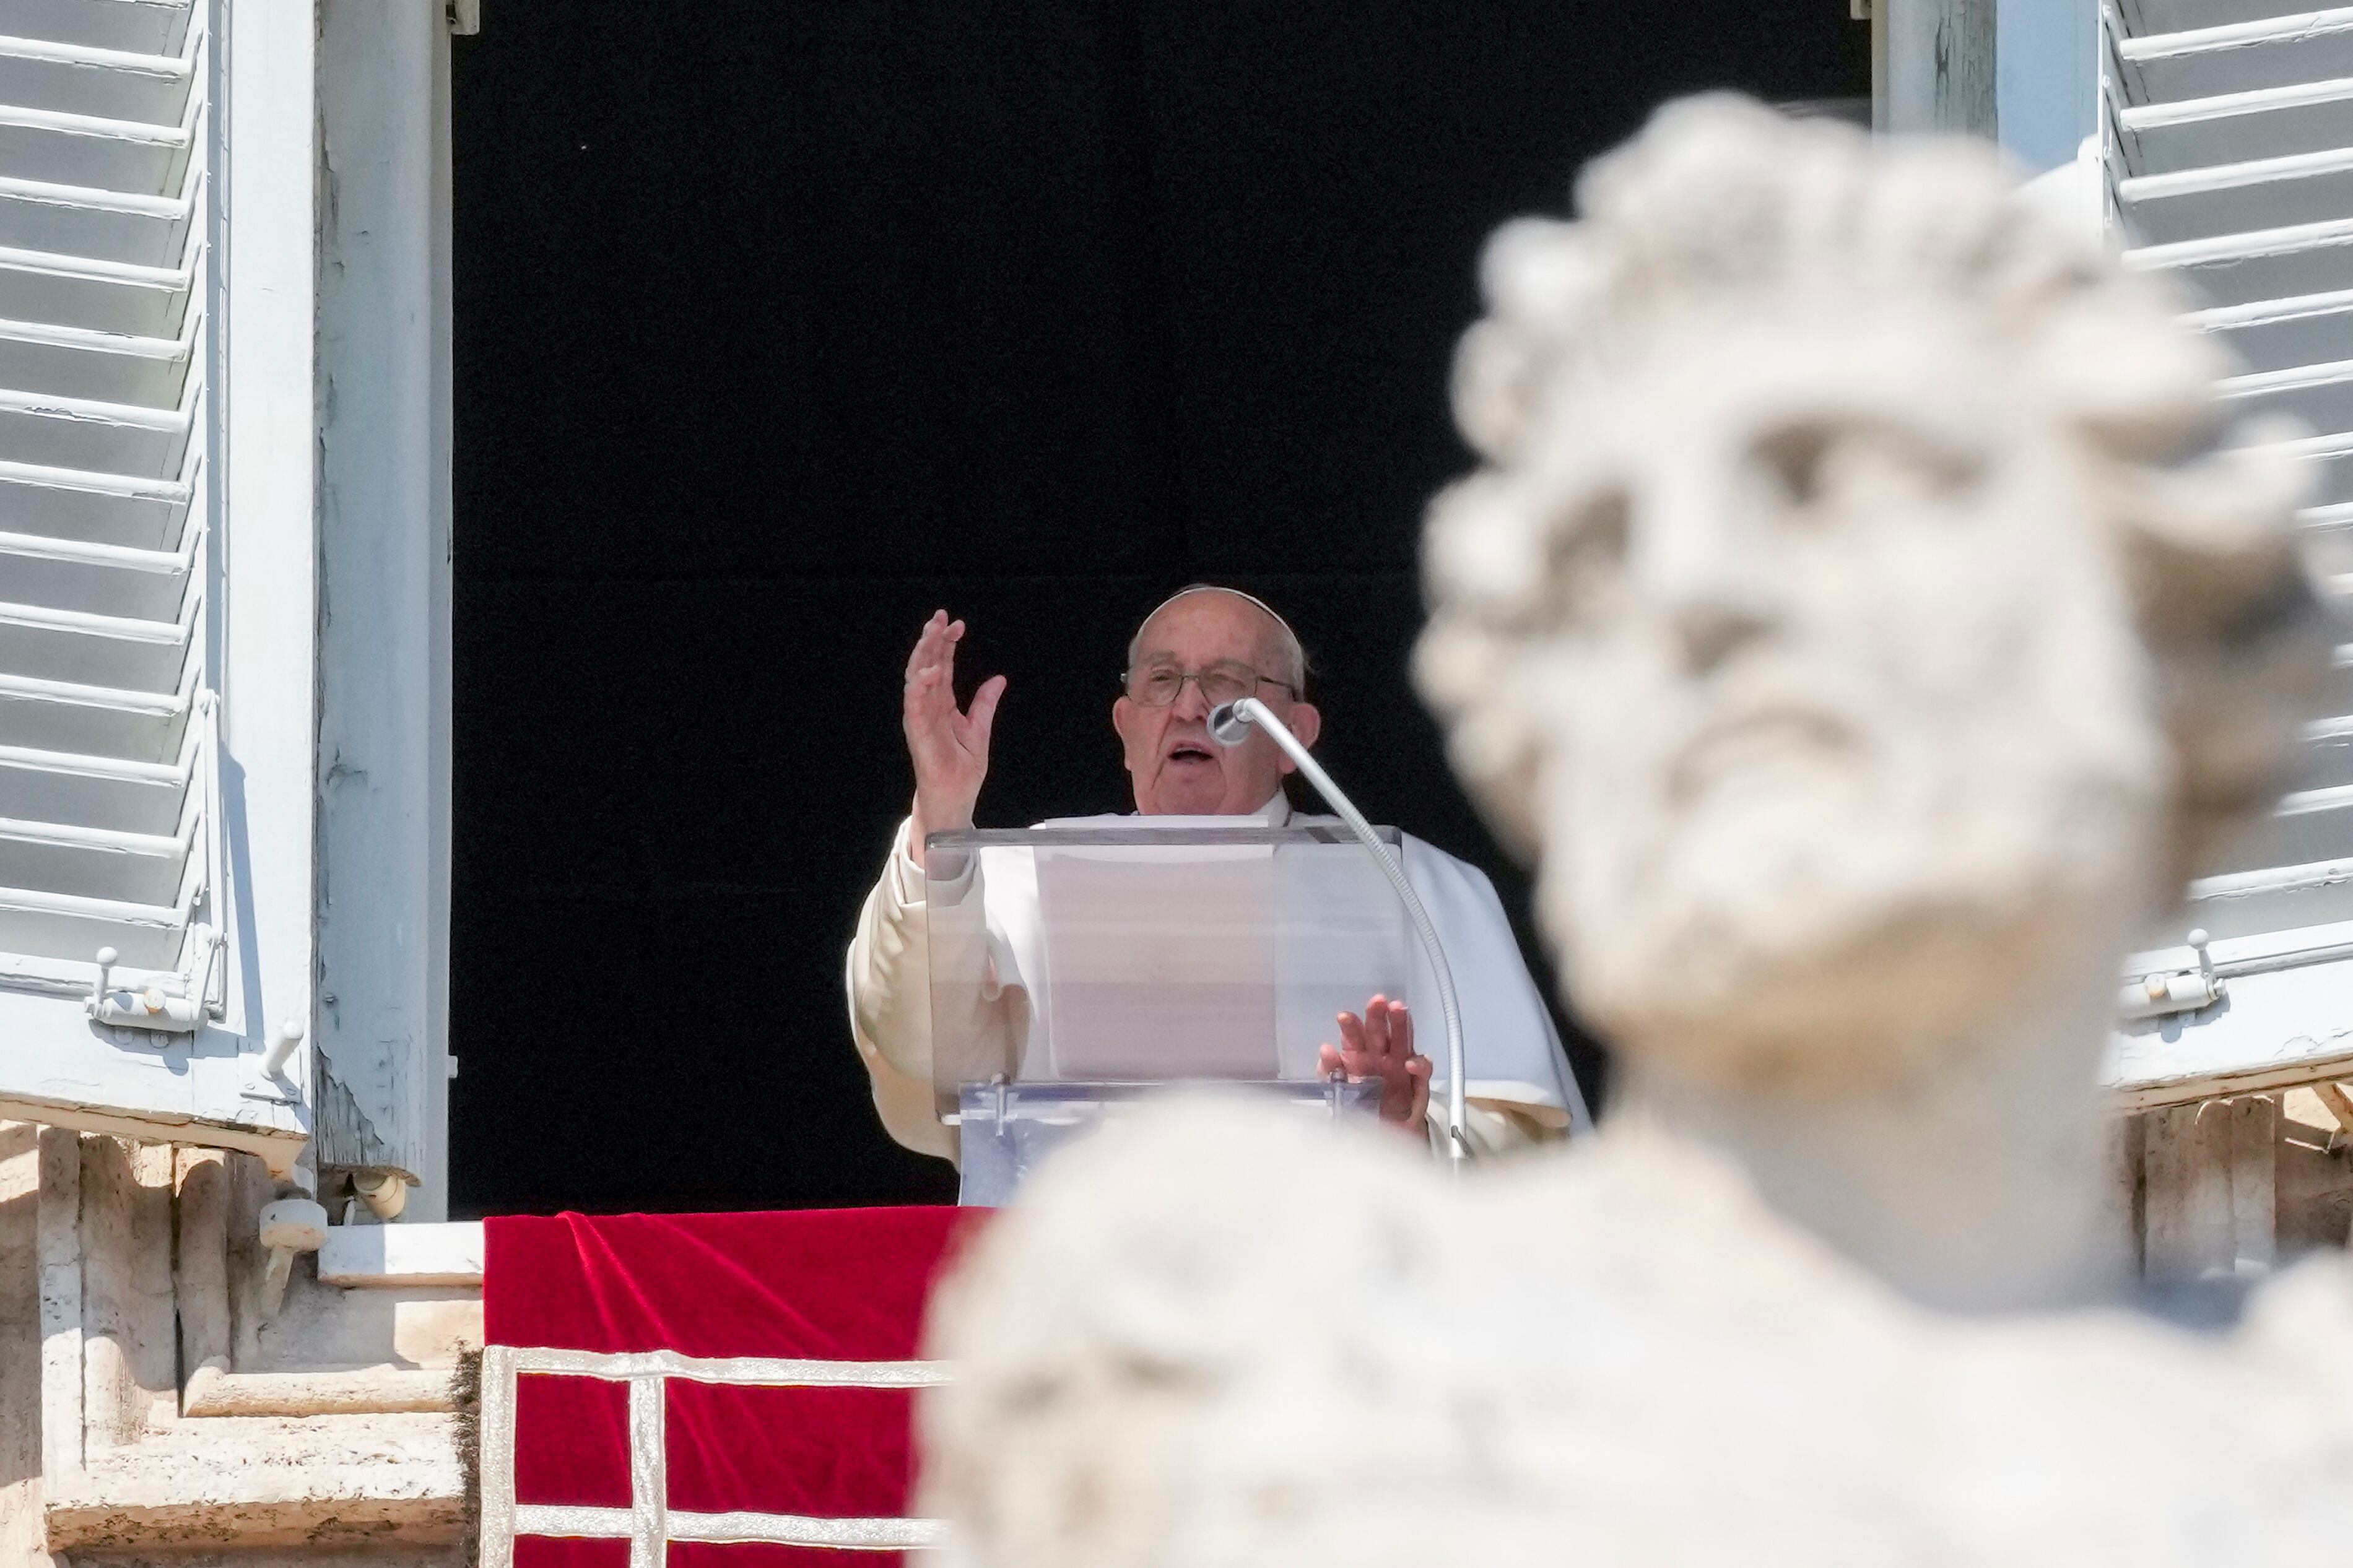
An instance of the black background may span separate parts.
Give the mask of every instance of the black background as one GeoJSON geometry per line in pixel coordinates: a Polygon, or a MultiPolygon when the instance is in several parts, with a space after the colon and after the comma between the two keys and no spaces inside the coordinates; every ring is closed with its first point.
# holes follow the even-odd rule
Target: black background
{"type": "MultiPolygon", "coordinates": [[[[1168,588],[1202,577],[1250,588],[1287,610],[1316,661],[1325,760],[1367,811],[1486,865],[1516,912],[1525,886],[1474,821],[1402,676],[1419,612],[1412,565],[1422,502],[1465,463],[1443,403],[1451,342],[1476,312],[1472,267],[1483,234],[1514,213],[1563,210],[1573,169],[1631,132],[1662,97],[1726,84],[1780,100],[1868,92],[1867,32],[1841,0],[1495,0],[1412,5],[1377,0],[704,0],[677,8],[539,0],[489,8],[483,34],[455,42],[456,790],[452,1005],[452,1213],[952,1202],[949,1168],[896,1149],[875,1122],[844,1017],[842,948],[912,786],[896,720],[904,650],[935,605],[971,620],[964,675],[1008,674],[983,826],[1130,807],[1107,714],[1127,633],[1168,588]]],[[[1598,1087],[1600,1058],[1577,1041],[1579,1076],[1598,1087]]]]}

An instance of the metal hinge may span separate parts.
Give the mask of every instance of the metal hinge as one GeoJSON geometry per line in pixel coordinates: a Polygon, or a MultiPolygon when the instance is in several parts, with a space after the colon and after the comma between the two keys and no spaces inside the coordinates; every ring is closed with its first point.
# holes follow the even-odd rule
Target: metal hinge
{"type": "Polygon", "coordinates": [[[449,32],[459,36],[471,36],[479,34],[480,27],[480,0],[445,0],[445,14],[449,32]]]}
{"type": "Polygon", "coordinates": [[[2149,973],[2124,985],[2118,995],[2118,1012],[2125,1020],[2140,1020],[2200,1010],[2221,999],[2226,994],[2226,984],[2217,973],[2209,949],[2209,933],[2201,929],[2188,932],[2187,942],[2199,962],[2195,970],[2167,969],[2149,973]]]}

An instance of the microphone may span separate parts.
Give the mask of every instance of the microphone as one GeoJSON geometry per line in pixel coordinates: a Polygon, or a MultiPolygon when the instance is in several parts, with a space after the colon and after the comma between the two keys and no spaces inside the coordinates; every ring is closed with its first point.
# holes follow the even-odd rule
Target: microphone
{"type": "Polygon", "coordinates": [[[1211,738],[1222,746],[1230,747],[1239,746],[1246,739],[1251,724],[1251,719],[1241,711],[1241,702],[1238,700],[1216,706],[1208,717],[1207,724],[1211,738]]]}
{"type": "Polygon", "coordinates": [[[1228,748],[1242,744],[1253,725],[1262,728],[1344,820],[1373,857],[1409,915],[1438,984],[1450,1072],[1447,1103],[1449,1160],[1458,1173],[1467,1154],[1464,1051],[1460,1009],[1452,977],[1432,920],[1407,878],[1399,859],[1375,833],[1370,824],[1282,721],[1255,697],[1247,697],[1212,708],[1206,724],[1212,741],[1228,748]]]}

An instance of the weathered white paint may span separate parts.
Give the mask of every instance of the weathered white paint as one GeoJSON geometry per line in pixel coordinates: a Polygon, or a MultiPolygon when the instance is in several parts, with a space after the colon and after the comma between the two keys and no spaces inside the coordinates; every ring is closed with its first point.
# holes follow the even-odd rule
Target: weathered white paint
{"type": "MultiPolygon", "coordinates": [[[[214,495],[235,541],[219,570],[227,609],[223,628],[222,785],[229,881],[236,901],[227,924],[236,964],[227,991],[226,1026],[241,1034],[248,1052],[261,1053],[276,1024],[311,1019],[315,660],[314,289],[317,54],[312,6],[304,0],[239,0],[227,10],[218,85],[228,109],[224,174],[213,234],[228,328],[222,351],[226,451],[214,471],[214,495]]],[[[286,1075],[307,1096],[311,1080],[309,1053],[296,1052],[286,1075]]]]}
{"type": "Polygon", "coordinates": [[[2165,174],[2221,164],[2307,153],[2317,147],[2340,147],[2353,141],[2353,79],[2297,82],[2195,99],[2136,104],[2122,110],[2117,118],[2120,139],[2136,174],[2165,174]]]}
{"type": "Polygon", "coordinates": [[[2286,85],[2353,76],[2353,8],[2341,7],[2231,20],[2217,15],[2194,29],[2119,37],[2116,52],[2122,79],[2138,101],[2200,100],[2286,85]]]}
{"type": "MultiPolygon", "coordinates": [[[[429,426],[435,443],[431,469],[432,542],[427,644],[432,658],[427,694],[429,777],[427,919],[428,938],[425,1149],[420,1187],[412,1196],[405,1217],[409,1224],[427,1224],[447,1218],[448,1192],[448,1085],[458,1068],[449,1049],[448,1022],[453,758],[453,598],[454,556],[452,363],[453,326],[451,228],[453,185],[449,92],[449,35],[436,34],[432,83],[433,187],[428,208],[433,228],[432,413],[429,426]]],[[[480,31],[479,5],[470,3],[466,16],[452,16],[452,32],[470,34],[480,31]]]]}
{"type": "Polygon", "coordinates": [[[437,906],[446,857],[446,731],[448,520],[445,126],[441,122],[448,29],[439,0],[326,0],[322,6],[324,177],[319,310],[322,397],[319,986],[317,1045],[323,1066],[348,1094],[320,1100],[320,1163],[395,1169],[420,1181],[431,1166],[433,1081],[447,1073],[436,1008],[447,911],[437,906]]]}
{"type": "MultiPolygon", "coordinates": [[[[2098,10],[2104,87],[2116,112],[2101,116],[2098,163],[2111,240],[2127,268],[2165,279],[2200,306],[2186,321],[2238,358],[2242,372],[2221,383],[2226,416],[2286,416],[2316,433],[2274,450],[2303,460],[2314,490],[2299,518],[2316,570],[2340,574],[2353,565],[2353,227],[2343,220],[2353,174],[2353,8],[2266,16],[2281,8],[2162,0],[2128,0],[2098,10]]],[[[2191,889],[2181,925],[2207,928],[2226,995],[2192,1014],[2125,1026],[2112,1045],[2105,1077],[2126,1107],[2147,1108],[2316,1083],[2353,1069],[2353,648],[2337,649],[2323,709],[2303,731],[2297,789],[2191,889]]],[[[2177,950],[2135,956],[2128,977],[2178,962],[2177,950]]]]}
{"type": "Polygon", "coordinates": [[[195,1037],[124,1031],[133,1037],[120,1042],[100,1037],[80,1015],[79,1002],[0,991],[0,1120],[28,1120],[129,1136],[176,1138],[252,1152],[280,1172],[290,1172],[305,1141],[298,1110],[290,1105],[245,1099],[250,1079],[236,1050],[244,1043],[219,1028],[195,1037]]]}
{"type": "Polygon", "coordinates": [[[1889,5],[1882,0],[1851,0],[1851,15],[1866,16],[1870,30],[1871,82],[1873,103],[1872,127],[1875,132],[1885,132],[1891,108],[1889,98],[1889,5]]]}
{"type": "Polygon", "coordinates": [[[484,1254],[483,1226],[478,1222],[407,1223],[396,1226],[340,1226],[330,1228],[318,1259],[319,1277],[322,1284],[347,1288],[396,1288],[428,1285],[480,1287],[482,1280],[484,1254]]]}
{"type": "Polygon", "coordinates": [[[1996,0],[1880,0],[1885,9],[1883,113],[1876,117],[1884,129],[1898,132],[1946,132],[1993,136],[1996,127],[1996,0]]]}
{"type": "MultiPolygon", "coordinates": [[[[58,37],[0,42],[1,120],[15,174],[160,187],[70,194],[0,178],[0,316],[28,323],[0,330],[0,437],[29,443],[42,461],[0,463],[0,579],[37,588],[31,602],[0,607],[0,634],[67,649],[74,662],[0,671],[8,746],[0,755],[0,885],[28,883],[1,899],[0,979],[0,1112],[251,1148],[287,1169],[304,1133],[311,1057],[298,1054],[273,1082],[251,1060],[290,1023],[346,1068],[330,1155],[421,1173],[447,1161],[439,1150],[448,786],[447,29],[432,0],[330,8],[338,88],[327,105],[331,155],[353,172],[323,299],[318,290],[320,14],[301,0],[111,1],[27,13],[20,28],[58,37]],[[121,948],[126,984],[170,965],[199,917],[227,934],[217,1026],[181,1038],[90,1028],[78,1006],[98,946],[121,948]],[[400,972],[395,998],[341,997],[364,1018],[312,1017],[312,902],[331,911],[344,866],[341,957],[400,972]],[[340,534],[353,646],[332,648],[345,679],[316,686],[317,579],[319,509],[355,491],[367,498],[340,534]],[[321,700],[381,776],[396,773],[393,840],[365,811],[319,822],[314,788],[332,804],[368,770],[312,744],[321,700]],[[382,503],[409,523],[406,556],[364,508],[382,503]],[[419,651],[403,678],[385,681],[385,637],[419,651]],[[100,25],[137,11],[171,18],[156,27],[100,25]],[[324,419],[332,468],[322,489],[315,437],[324,419]],[[336,353],[348,362],[337,426],[336,353]]],[[[438,1183],[417,1213],[439,1212],[438,1183]]],[[[330,994],[348,965],[326,964],[330,994]]]]}
{"type": "MultiPolygon", "coordinates": [[[[232,349],[226,326],[237,289],[221,229],[229,186],[257,219],[242,236],[247,273],[269,264],[274,200],[221,147],[231,52],[216,0],[170,5],[35,7],[11,29],[55,36],[0,43],[0,426],[8,460],[0,464],[0,1112],[94,1129],[211,1138],[290,1165],[305,1131],[287,1096],[248,1098],[248,972],[268,890],[237,886],[249,868],[238,816],[254,777],[271,771],[267,732],[279,721],[308,728],[308,645],[259,626],[243,674],[224,622],[231,593],[225,540],[227,375],[283,369],[232,349]],[[95,1026],[81,1008],[102,947],[119,950],[123,985],[183,983],[217,1005],[217,1021],[189,1035],[95,1026]],[[206,979],[199,923],[227,934],[227,972],[206,979]],[[104,23],[136,13],[168,19],[154,26],[104,23]]],[[[237,567],[275,615],[290,602],[269,577],[308,585],[308,531],[281,557],[264,521],[240,538],[237,567]]],[[[282,236],[293,268],[308,268],[308,190],[282,236]]],[[[306,812],[274,823],[308,879],[306,812]]],[[[268,6],[240,6],[248,52],[269,30],[268,6]]],[[[309,972],[307,920],[283,965],[299,979],[309,972]]],[[[307,351],[286,395],[308,406],[307,351]]]]}
{"type": "Polygon", "coordinates": [[[2235,973],[2218,953],[2218,967],[2228,976],[2224,1000],[2202,1012],[2126,1025],[2113,1037],[2103,1079],[2126,1108],[2139,1109],[2305,1084],[2353,1075],[2353,1019],[2345,1000],[2353,994],[2353,953],[2334,946],[2318,951],[2320,962],[2298,963],[2292,948],[2269,961],[2281,966],[2235,973]]]}

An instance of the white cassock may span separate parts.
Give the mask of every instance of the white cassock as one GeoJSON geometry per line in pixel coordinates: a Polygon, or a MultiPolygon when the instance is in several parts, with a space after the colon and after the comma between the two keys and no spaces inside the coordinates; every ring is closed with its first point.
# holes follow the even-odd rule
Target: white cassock
{"type": "MultiPolygon", "coordinates": [[[[1407,834],[1402,855],[1407,877],[1431,916],[1451,969],[1461,1015],[1472,1149],[1481,1154],[1589,1129],[1588,1116],[1552,1022],[1492,884],[1479,868],[1407,834]]],[[[905,852],[902,822],[882,876],[866,900],[848,958],[846,976],[853,1035],[871,1078],[878,1111],[893,1139],[913,1150],[957,1158],[956,1130],[938,1122],[933,1089],[928,935],[923,874],[905,852]]],[[[1436,1009],[1423,1006],[1424,1029],[1416,1047],[1434,1061],[1430,1109],[1433,1145],[1441,1148],[1448,1067],[1443,1041],[1428,1037],[1436,1009]]],[[[1258,813],[1219,819],[1229,825],[1339,825],[1339,818],[1294,812],[1280,794],[1258,813]]],[[[1418,943],[1409,943],[1411,996],[1435,997],[1438,984],[1418,943]]],[[[991,887],[991,924],[1035,925],[1034,911],[999,909],[999,890],[991,887]]],[[[1127,816],[1109,815],[1039,823],[1041,827],[1113,826],[1133,823],[1127,816]]]]}

